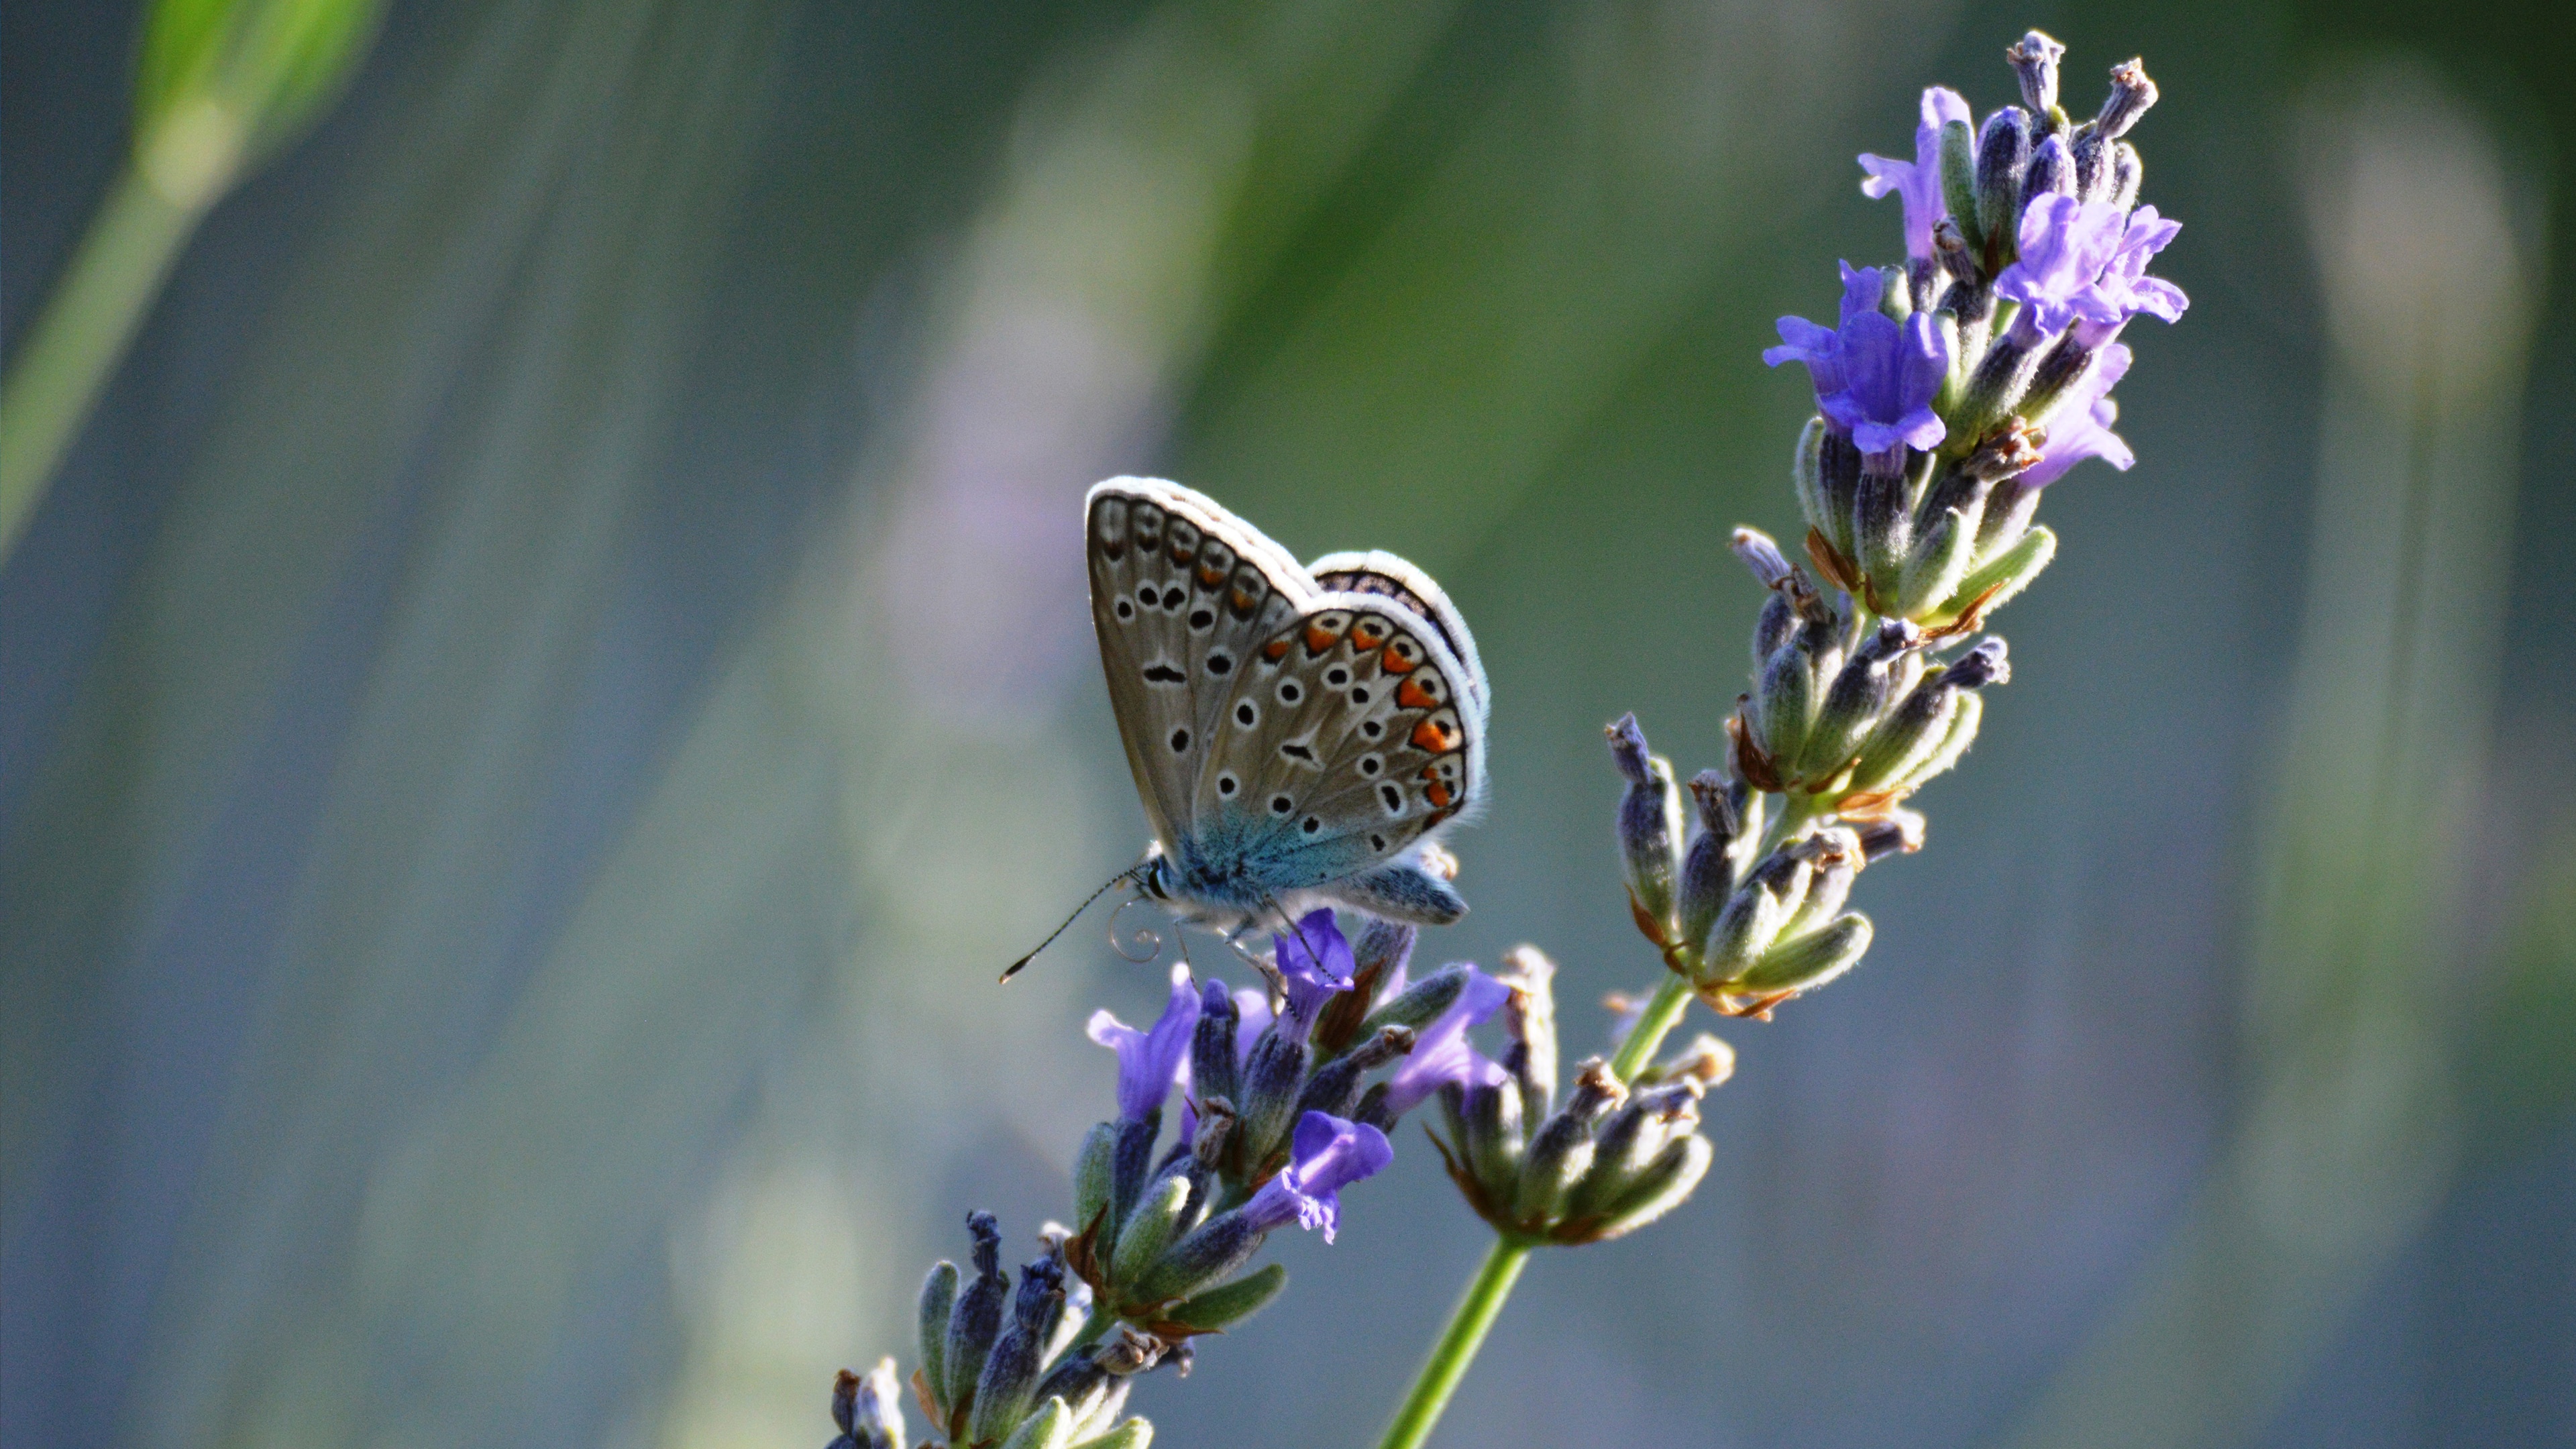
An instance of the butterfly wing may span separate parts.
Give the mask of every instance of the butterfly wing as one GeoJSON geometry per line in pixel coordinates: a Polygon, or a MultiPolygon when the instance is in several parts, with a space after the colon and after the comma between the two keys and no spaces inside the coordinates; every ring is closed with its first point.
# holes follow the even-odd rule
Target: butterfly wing
{"type": "Polygon", "coordinates": [[[1383,551],[1330,553],[1309,563],[1306,569],[1323,591],[1378,595],[1395,600],[1432,625],[1461,665],[1466,677],[1461,682],[1479,724],[1479,735],[1489,714],[1489,687],[1474,640],[1461,614],[1438,584],[1424,571],[1399,556],[1383,551]]]}
{"type": "Polygon", "coordinates": [[[1137,786],[1153,828],[1168,851],[1178,847],[1192,824],[1194,787],[1203,774],[1215,722],[1259,646],[1305,612],[1321,594],[1303,568],[1277,544],[1203,495],[1168,481],[1121,477],[1096,485],[1086,499],[1087,560],[1092,606],[1107,686],[1137,786]]]}
{"type": "Polygon", "coordinates": [[[1432,622],[1387,594],[1322,592],[1309,610],[1260,643],[1214,726],[1213,744],[1193,799],[1194,835],[1227,844],[1248,882],[1272,892],[1313,888],[1359,874],[1399,854],[1431,831],[1482,802],[1484,715],[1468,686],[1473,677],[1432,622]]]}

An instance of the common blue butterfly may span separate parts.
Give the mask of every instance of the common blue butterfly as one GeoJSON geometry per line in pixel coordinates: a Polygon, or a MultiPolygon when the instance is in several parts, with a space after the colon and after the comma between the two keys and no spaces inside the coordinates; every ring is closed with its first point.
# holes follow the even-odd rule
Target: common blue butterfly
{"type": "Polygon", "coordinates": [[[1404,923],[1447,924],[1467,909],[1438,863],[1424,859],[1440,831],[1483,805],[1489,686],[1463,618],[1428,574],[1387,552],[1329,554],[1303,567],[1270,538],[1202,494],[1168,481],[1120,476],[1095,485],[1086,499],[1086,549],[1091,603],[1109,695],[1154,841],[1137,867],[1121,875],[1186,922],[1233,933],[1260,923],[1285,925],[1317,906],[1337,906],[1404,923]]]}

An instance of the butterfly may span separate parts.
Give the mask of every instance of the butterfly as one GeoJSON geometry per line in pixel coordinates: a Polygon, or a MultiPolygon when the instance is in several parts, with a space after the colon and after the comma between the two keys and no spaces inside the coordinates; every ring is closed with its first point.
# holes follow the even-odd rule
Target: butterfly
{"type": "Polygon", "coordinates": [[[1154,840],[1141,863],[1120,877],[1188,923],[1230,933],[1292,922],[1316,906],[1336,906],[1403,923],[1448,924],[1467,910],[1434,848],[1439,832],[1483,806],[1489,687],[1472,639],[1458,610],[1428,574],[1388,552],[1334,553],[1302,566],[1274,541],[1203,494],[1168,481],[1119,476],[1096,485],[1086,498],[1086,550],[1091,604],[1109,696],[1154,840]]]}

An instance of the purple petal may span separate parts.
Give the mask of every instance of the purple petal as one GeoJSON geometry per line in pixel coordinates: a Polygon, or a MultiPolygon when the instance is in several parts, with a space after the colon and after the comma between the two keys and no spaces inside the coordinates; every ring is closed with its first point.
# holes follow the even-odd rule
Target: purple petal
{"type": "Polygon", "coordinates": [[[1298,1024],[1301,1035],[1332,996],[1351,987],[1354,962],[1350,945],[1339,929],[1330,908],[1318,908],[1296,923],[1295,930],[1274,935],[1275,960],[1286,982],[1286,1015],[1298,1024]]]}
{"type": "Polygon", "coordinates": [[[1402,1065],[1388,1079],[1385,1106],[1398,1119],[1445,1084],[1496,1085],[1506,1076],[1500,1065],[1476,1051],[1468,1037],[1469,1030],[1491,1018],[1511,996],[1509,986],[1471,967],[1469,979],[1457,1000],[1421,1032],[1402,1065]]]}
{"type": "Polygon", "coordinates": [[[1329,1244],[1337,1229],[1339,1189],[1379,1172],[1393,1160],[1392,1147],[1381,1130],[1311,1110],[1301,1119],[1292,1137],[1291,1163],[1262,1185],[1241,1211],[1258,1230],[1267,1231],[1294,1219],[1308,1229],[1320,1228],[1329,1244]]]}
{"type": "Polygon", "coordinates": [[[1090,1040],[1116,1051],[1119,1068],[1117,1095],[1123,1119],[1138,1122],[1158,1109],[1185,1068],[1188,1045],[1200,1013],[1200,996],[1184,962],[1173,966],[1170,995],[1163,1013],[1148,1031],[1129,1027],[1105,1009],[1094,1013],[1086,1026],[1090,1040]]]}

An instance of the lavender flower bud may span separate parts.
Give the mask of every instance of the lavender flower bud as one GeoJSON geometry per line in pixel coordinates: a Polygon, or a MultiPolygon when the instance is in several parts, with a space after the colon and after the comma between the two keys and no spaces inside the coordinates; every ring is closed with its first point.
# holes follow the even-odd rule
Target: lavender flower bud
{"type": "Polygon", "coordinates": [[[1052,1399],[1061,1400],[1067,1405],[1079,1425],[1097,1416],[1115,1388],[1123,1384],[1123,1379],[1109,1373],[1097,1345],[1066,1354],[1039,1384],[1034,1396],[1039,1403],[1052,1399]]]}
{"type": "Polygon", "coordinates": [[[1010,1323],[995,1341],[976,1380],[969,1412],[969,1441],[1004,1440],[1026,1417],[1041,1365],[1041,1347],[1052,1339],[1065,1303],[1063,1265],[1051,1259],[1039,1259],[1025,1264],[1010,1323]]]}
{"type": "Polygon", "coordinates": [[[1856,913],[1843,915],[1823,928],[1773,946],[1737,983],[1743,991],[1761,995],[1808,990],[1825,983],[1856,965],[1871,943],[1872,927],[1867,917],[1856,913]]]}
{"type": "Polygon", "coordinates": [[[2142,185],[2143,173],[2142,156],[2132,144],[2122,141],[2113,145],[2110,152],[2109,199],[2113,205],[2126,212],[2134,207],[2142,185]]]}
{"type": "Polygon", "coordinates": [[[1826,540],[1839,552],[1848,558],[1856,547],[1851,514],[1855,504],[1861,468],[1861,455],[1851,437],[1826,428],[1818,449],[1818,489],[1825,516],[1819,526],[1826,540]]]}
{"type": "Polygon", "coordinates": [[[1497,978],[1512,991],[1505,1007],[1505,1025],[1511,1043],[1502,1066],[1517,1084],[1522,1100],[1521,1121],[1537,1121],[1550,1109],[1557,1082],[1558,1038],[1553,1012],[1552,980],[1557,968],[1553,962],[1535,947],[1524,944],[1505,952],[1500,963],[1505,969],[1497,978]]]}
{"type": "MultiPolygon", "coordinates": [[[[1079,1441],[1078,1449],[1148,1449],[1152,1440],[1152,1425],[1142,1418],[1130,1418],[1105,1434],[1079,1441]]],[[[1176,1356],[1185,1358],[1187,1345],[1183,1345],[1181,1350],[1176,1350],[1176,1356]]]]}
{"type": "Polygon", "coordinates": [[[2037,145],[2033,153],[2023,186],[2024,200],[2048,194],[2076,195],[2077,191],[2073,154],[2067,142],[2052,134],[2037,145]]]}
{"type": "Polygon", "coordinates": [[[1150,1271],[1182,1229],[1192,1186],[1186,1175],[1160,1178],[1121,1226],[1110,1262],[1110,1282],[1121,1285],[1138,1283],[1150,1271]]]}
{"type": "Polygon", "coordinates": [[[1202,1169],[1212,1170],[1216,1168],[1238,1121],[1231,1102],[1224,1097],[1211,1094],[1200,1098],[1198,1123],[1190,1147],[1193,1158],[1202,1169]]]}
{"type": "Polygon", "coordinates": [[[1970,257],[1983,256],[1987,242],[1978,220],[1976,177],[1977,138],[1966,121],[1946,121],[1941,129],[1940,152],[1942,190],[1949,221],[1957,226],[1970,257]]]}
{"type": "Polygon", "coordinates": [[[1793,566],[1768,534],[1749,527],[1737,527],[1731,537],[1731,549],[1766,590],[1779,591],[1789,582],[1793,566]]]}
{"type": "MultiPolygon", "coordinates": [[[[1936,261],[1957,287],[1973,289],[1980,287],[1983,277],[1975,248],[1969,240],[1966,231],[1956,219],[1946,216],[1935,228],[1933,242],[1936,261]]],[[[1945,297],[1942,305],[1945,310],[1959,311],[1954,302],[1945,297]]]]}
{"type": "Polygon", "coordinates": [[[1976,226],[1984,238],[1987,262],[1993,267],[2000,267],[2015,258],[2016,223],[2021,211],[2022,180],[2032,158],[2032,139],[2029,115],[2017,107],[2004,106],[1988,116],[1979,137],[1976,166],[1976,226]]]}
{"type": "Polygon", "coordinates": [[[1279,1294],[1288,1279],[1284,1265],[1272,1263],[1246,1276],[1196,1294],[1173,1306],[1164,1317],[1195,1332],[1211,1332],[1223,1330],[1255,1313],[1279,1294]]]}
{"type": "Polygon", "coordinates": [[[1786,770],[1797,757],[1815,708],[1814,662],[1796,638],[1772,654],[1759,674],[1747,721],[1761,750],[1779,769],[1786,770]]]}
{"type": "Polygon", "coordinates": [[[1925,819],[1920,813],[1899,808],[1860,824],[1855,831],[1865,859],[1874,861],[1894,853],[1912,853],[1920,849],[1924,841],[1925,819]]]}
{"type": "Polygon", "coordinates": [[[1625,1195],[1637,1174],[1645,1170],[1676,1134],[1689,1132],[1698,1123],[1697,1103],[1704,1090],[1696,1080],[1686,1078],[1678,1082],[1637,1091],[1602,1124],[1595,1136],[1592,1166],[1569,1194],[1563,1210],[1563,1221],[1570,1227],[1596,1216],[1607,1203],[1625,1195]]]}
{"type": "Polygon", "coordinates": [[[2158,89],[2145,72],[2140,58],[2133,58],[2112,68],[2110,92],[2093,123],[2094,130],[2107,142],[2122,138],[2158,99],[2158,89]]]}
{"type": "Polygon", "coordinates": [[[1123,1221],[1133,1209],[1152,1172],[1154,1146],[1160,1135],[1161,1111],[1158,1107],[1139,1120],[1116,1123],[1117,1138],[1112,1151],[1110,1212],[1113,1219],[1123,1221]]]}
{"type": "Polygon", "coordinates": [[[1194,1030],[1190,1055],[1193,1090],[1203,1099],[1210,1095],[1239,1100],[1237,1041],[1240,1022],[1239,1009],[1228,989],[1220,982],[1210,981],[1203,990],[1201,1016],[1194,1030]]]}
{"type": "Polygon", "coordinates": [[[1908,489],[1901,467],[1885,471],[1865,466],[1853,515],[1857,548],[1856,561],[1869,580],[1871,589],[1893,588],[1911,545],[1911,519],[1905,507],[1908,489]]]}
{"type": "Polygon", "coordinates": [[[1977,527],[1958,507],[1946,509],[1909,554],[1901,571],[1892,603],[1895,614],[1906,617],[1918,616],[1952,596],[1973,559],[1977,527]]]}
{"type": "Polygon", "coordinates": [[[1649,933],[1661,944],[1670,919],[1673,887],[1680,865],[1682,831],[1680,799],[1669,762],[1649,755],[1646,739],[1630,713],[1608,727],[1614,761],[1628,785],[1618,808],[1617,824],[1628,889],[1642,927],[1651,920],[1657,931],[1649,933]]]}
{"type": "Polygon", "coordinates": [[[942,1357],[947,1371],[947,1389],[942,1402],[951,1406],[965,1402],[977,1384],[986,1359],[999,1334],[1010,1285],[1009,1277],[999,1267],[1000,1237],[997,1220],[989,1213],[979,1211],[968,1215],[967,1226],[975,1241],[971,1258],[977,1275],[956,1298],[942,1357]]]}
{"type": "Polygon", "coordinates": [[[1390,996],[1402,990],[1407,967],[1420,931],[1414,925],[1371,919],[1353,948],[1354,964],[1351,990],[1335,995],[1319,1015],[1312,1042],[1319,1058],[1338,1056],[1380,1023],[1371,1011],[1371,1002],[1382,994],[1390,996]]]}
{"type": "Polygon", "coordinates": [[[1730,782],[1716,771],[1703,771],[1690,781],[1689,788],[1698,809],[1702,829],[1687,850],[1677,894],[1677,912],[1681,943],[1696,951],[1702,944],[1733,886],[1735,870],[1734,848],[1742,822],[1731,797],[1730,782]]]}
{"type": "Polygon", "coordinates": [[[1793,455],[1792,482],[1803,515],[1811,528],[1830,540],[1837,532],[1833,519],[1834,510],[1826,495],[1823,474],[1823,451],[1828,429],[1822,417],[1811,417],[1803,430],[1793,455]]]}
{"type": "Polygon", "coordinates": [[[1073,1416],[1069,1407],[1062,1399],[1051,1398],[1044,1401],[1001,1442],[1000,1449],[1071,1449],[1073,1430],[1073,1416]]]}
{"type": "Polygon", "coordinates": [[[1777,650],[1786,644],[1798,625],[1798,619],[1789,601],[1783,594],[1773,593],[1765,601],[1757,616],[1752,642],[1754,670],[1760,670],[1777,650]]]}
{"type": "Polygon", "coordinates": [[[1513,1084],[1490,1087],[1442,1088],[1442,1100],[1451,1113],[1453,1136],[1465,1152],[1468,1171],[1497,1201],[1508,1203],[1524,1146],[1522,1105],[1524,1095],[1513,1084]]]}
{"type": "Polygon", "coordinates": [[[848,1443],[858,1449],[906,1449],[907,1437],[893,1358],[883,1358],[865,1377],[845,1370],[837,1374],[831,1415],[845,1438],[835,1443],[848,1443]]]}
{"type": "Polygon", "coordinates": [[[1281,1030],[1285,1015],[1263,1031],[1255,1042],[1244,1068],[1244,1094],[1237,1131],[1246,1168],[1257,1173],[1284,1143],[1309,1066],[1310,1054],[1306,1043],[1281,1030]]]}
{"type": "Polygon", "coordinates": [[[1707,987],[1731,980],[1766,952],[1785,921],[1803,900],[1814,872],[1809,862],[1784,848],[1766,857],[1740,886],[1716,922],[1702,960],[1702,973],[1696,984],[1707,987]]]}
{"type": "Polygon", "coordinates": [[[1771,951],[1766,954],[1766,961],[1782,949],[1779,943],[1799,939],[1833,921],[1847,902],[1856,876],[1865,860],[1857,834],[1847,827],[1839,827],[1811,840],[1838,836],[1827,852],[1817,857],[1808,890],[1799,907],[1784,923],[1771,951]]]}
{"type": "Polygon", "coordinates": [[[1368,1072],[1404,1056],[1412,1047],[1416,1033],[1408,1026],[1392,1025],[1383,1027],[1353,1051],[1315,1071],[1296,1103],[1295,1116],[1301,1120],[1307,1111],[1319,1111],[1337,1117],[1351,1117],[1364,1086],[1363,1077],[1368,1072]]]}
{"type": "Polygon", "coordinates": [[[1608,1206],[1589,1241],[1607,1241],[1648,1225],[1687,1199],[1709,1169],[1714,1149],[1705,1137],[1694,1133],[1669,1143],[1645,1169],[1637,1174],[1624,1194],[1608,1206]]]}
{"type": "Polygon", "coordinates": [[[1463,963],[1452,963],[1383,1002],[1365,1020],[1363,1032],[1375,1033],[1393,1025],[1418,1030],[1447,1010],[1457,999],[1469,981],[1472,969],[1463,963]]]}
{"type": "Polygon", "coordinates": [[[1115,1193],[1115,1161],[1121,1131],[1117,1123],[1096,1123],[1086,1135],[1078,1155],[1074,1175],[1076,1220],[1081,1230],[1093,1232],[1101,1237],[1100,1246],[1105,1249],[1116,1232],[1116,1219],[1112,1211],[1115,1193]]]}
{"type": "Polygon", "coordinates": [[[1862,738],[1876,722],[1890,698],[1891,664],[1920,644],[1920,630],[1902,619],[1885,619],[1851,655],[1831,683],[1798,758],[1798,772],[1804,778],[1822,781],[1838,774],[1862,738]]]}
{"type": "Polygon", "coordinates": [[[2045,117],[2058,106],[2059,66],[2066,48],[2044,32],[2032,30],[2006,52],[2006,58],[2015,72],[2026,107],[2034,117],[2045,117]]]}
{"type": "Polygon", "coordinates": [[[1626,1100],[1627,1089],[1602,1058],[1584,1061],[1566,1105],[1545,1121],[1531,1139],[1523,1164],[1514,1201],[1514,1215],[1524,1222],[1547,1222],[1558,1214],[1575,1182],[1589,1170],[1594,1156],[1593,1134],[1600,1121],[1626,1100]]]}
{"type": "Polygon", "coordinates": [[[948,1379],[945,1367],[945,1355],[951,1319],[961,1277],[955,1264],[944,1260],[935,1264],[925,1279],[917,1304],[917,1334],[921,1359],[920,1370],[923,1382],[931,1387],[936,1396],[944,1397],[948,1379]]]}

